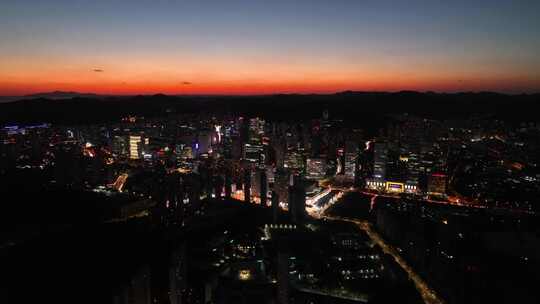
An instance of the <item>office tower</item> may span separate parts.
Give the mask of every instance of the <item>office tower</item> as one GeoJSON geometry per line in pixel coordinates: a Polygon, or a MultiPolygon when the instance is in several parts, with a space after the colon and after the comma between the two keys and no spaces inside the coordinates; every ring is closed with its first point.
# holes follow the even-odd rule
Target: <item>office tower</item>
{"type": "Polygon", "coordinates": [[[275,162],[276,168],[280,169],[284,168],[286,156],[286,144],[283,138],[277,137],[273,139],[273,146],[275,154],[275,162]]]}
{"type": "Polygon", "coordinates": [[[243,158],[248,161],[259,164],[264,161],[264,156],[263,152],[264,150],[262,145],[258,143],[246,143],[244,145],[243,158]]]}
{"type": "Polygon", "coordinates": [[[288,197],[289,191],[289,180],[290,172],[286,170],[282,170],[278,169],[275,174],[274,183],[274,191],[278,194],[279,202],[288,203],[289,195],[288,197]]]}
{"type": "Polygon", "coordinates": [[[374,143],[374,149],[373,172],[373,179],[380,181],[384,181],[386,177],[386,173],[387,157],[388,151],[386,142],[379,141],[374,143]]]}
{"type": "Polygon", "coordinates": [[[240,137],[239,136],[235,136],[231,138],[231,153],[231,158],[236,160],[242,158],[243,156],[244,146],[242,141],[240,137]]]}
{"type": "Polygon", "coordinates": [[[112,142],[112,152],[115,156],[120,157],[127,157],[129,151],[128,138],[124,136],[118,136],[118,135],[113,137],[112,142]]]}
{"type": "Polygon", "coordinates": [[[221,198],[223,196],[223,192],[225,185],[225,180],[224,176],[220,175],[216,175],[212,177],[212,181],[213,189],[212,196],[217,198],[221,198]]]}
{"type": "Polygon", "coordinates": [[[385,180],[389,181],[402,182],[405,180],[406,172],[406,168],[404,162],[400,160],[400,154],[399,145],[394,141],[388,141],[386,144],[386,159],[385,176],[385,180]]]}
{"type": "Polygon", "coordinates": [[[197,140],[195,144],[195,148],[197,156],[199,156],[203,154],[207,154],[211,151],[213,135],[214,131],[210,130],[201,130],[198,135],[197,140]]]}
{"type": "Polygon", "coordinates": [[[183,200],[185,195],[183,181],[182,176],[178,173],[174,173],[172,174],[168,174],[163,177],[163,181],[161,185],[162,199],[159,203],[165,207],[166,219],[165,219],[167,223],[178,224],[182,225],[184,218],[184,211],[183,200]]]}
{"type": "Polygon", "coordinates": [[[344,174],[347,180],[354,181],[356,173],[356,166],[359,150],[358,145],[356,142],[348,141],[345,146],[344,165],[344,174]]]}
{"type": "Polygon", "coordinates": [[[267,180],[268,184],[274,184],[275,182],[275,174],[274,167],[270,166],[267,166],[265,170],[267,180]]]}
{"type": "Polygon", "coordinates": [[[185,145],[180,151],[180,157],[183,159],[193,159],[194,157],[193,148],[190,146],[185,145]]]}
{"type": "Polygon", "coordinates": [[[261,174],[262,170],[258,169],[256,169],[251,171],[251,179],[250,183],[251,187],[251,194],[253,198],[260,198],[261,196],[262,185],[261,174]]]}
{"type": "Polygon", "coordinates": [[[402,145],[402,154],[399,159],[406,163],[407,171],[406,184],[411,185],[417,186],[418,184],[420,166],[420,151],[419,146],[415,143],[410,142],[402,145]]]}
{"type": "Polygon", "coordinates": [[[306,214],[305,205],[306,207],[306,193],[304,184],[297,175],[295,176],[291,186],[289,186],[289,201],[288,205],[290,214],[293,222],[301,222],[305,218],[306,214]]]}
{"type": "Polygon", "coordinates": [[[264,129],[265,121],[259,118],[252,118],[249,120],[248,135],[248,141],[252,143],[260,143],[261,141],[261,137],[264,133],[264,129]]]}
{"type": "Polygon", "coordinates": [[[244,183],[243,187],[244,193],[244,200],[246,203],[250,203],[251,201],[251,170],[247,169],[245,169],[244,172],[244,183]]]}
{"type": "Polygon", "coordinates": [[[322,157],[323,151],[322,145],[323,147],[322,139],[320,134],[314,134],[311,138],[311,156],[315,158],[320,157],[322,157]]]}
{"type": "Polygon", "coordinates": [[[137,160],[142,158],[142,137],[139,135],[131,135],[129,138],[129,153],[130,159],[137,160]]]}
{"type": "Polygon", "coordinates": [[[306,162],[306,178],[315,180],[319,180],[324,178],[326,174],[327,167],[327,163],[325,159],[319,158],[309,158],[306,162]]]}
{"type": "Polygon", "coordinates": [[[322,118],[323,122],[328,122],[329,118],[329,110],[327,109],[325,109],[322,114],[322,118]]]}
{"type": "Polygon", "coordinates": [[[436,195],[442,196],[446,194],[446,175],[441,173],[433,173],[428,176],[427,194],[436,195]]]}
{"type": "Polygon", "coordinates": [[[279,195],[276,191],[272,191],[271,196],[271,203],[273,218],[273,222],[275,225],[278,221],[280,208],[279,203],[279,195]]]}
{"type": "Polygon", "coordinates": [[[291,170],[300,171],[304,169],[304,159],[301,153],[300,153],[296,151],[292,150],[287,152],[285,161],[284,166],[286,168],[291,170]]]}
{"type": "Polygon", "coordinates": [[[231,170],[227,170],[225,174],[225,196],[226,198],[230,198],[232,193],[232,179],[230,171],[231,170]]]}
{"type": "Polygon", "coordinates": [[[366,148],[360,151],[357,162],[357,173],[355,177],[355,185],[357,186],[364,187],[366,184],[366,180],[372,176],[372,167],[373,166],[367,165],[371,163],[370,154],[367,150],[368,145],[366,143],[366,148]]]}
{"type": "Polygon", "coordinates": [[[267,176],[265,170],[259,170],[260,174],[260,201],[261,205],[266,206],[267,204],[268,184],[267,176]]]}

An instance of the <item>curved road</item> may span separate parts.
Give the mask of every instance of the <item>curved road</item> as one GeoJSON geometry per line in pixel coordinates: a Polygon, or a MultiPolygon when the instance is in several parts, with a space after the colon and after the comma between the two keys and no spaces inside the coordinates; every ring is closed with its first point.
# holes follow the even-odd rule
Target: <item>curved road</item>
{"type": "Polygon", "coordinates": [[[355,224],[364,231],[370,238],[374,242],[380,246],[384,252],[392,256],[402,269],[406,271],[409,277],[414,283],[426,304],[441,304],[445,303],[428,285],[399,254],[399,252],[391,245],[386,243],[384,239],[375,231],[372,228],[370,223],[366,221],[362,221],[348,218],[324,215],[320,217],[332,220],[350,222],[355,224]]]}

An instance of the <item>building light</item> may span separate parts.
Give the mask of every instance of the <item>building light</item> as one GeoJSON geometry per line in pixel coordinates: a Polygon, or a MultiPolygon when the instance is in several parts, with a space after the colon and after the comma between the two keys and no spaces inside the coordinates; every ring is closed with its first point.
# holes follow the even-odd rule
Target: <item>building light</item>
{"type": "Polygon", "coordinates": [[[251,273],[249,269],[244,269],[239,271],[239,276],[238,274],[239,279],[243,281],[250,280],[251,278],[251,273]]]}
{"type": "Polygon", "coordinates": [[[130,136],[129,139],[129,154],[131,159],[138,159],[140,158],[141,150],[141,143],[142,141],[141,136],[130,136]]]}

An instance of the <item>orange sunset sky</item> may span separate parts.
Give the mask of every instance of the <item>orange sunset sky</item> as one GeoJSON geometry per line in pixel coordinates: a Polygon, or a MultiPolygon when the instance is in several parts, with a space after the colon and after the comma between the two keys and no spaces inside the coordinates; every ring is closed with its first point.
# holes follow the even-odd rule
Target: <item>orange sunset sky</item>
{"type": "Polygon", "coordinates": [[[28,1],[0,5],[0,95],[21,95],[58,90],[112,94],[257,94],[280,93],[326,93],[347,90],[491,91],[515,93],[540,92],[540,6],[537,1],[505,1],[479,1],[479,5],[457,0],[452,5],[412,0],[406,5],[397,5],[389,1],[340,1],[332,6],[326,1],[238,1],[227,3],[208,1],[159,1],[150,5],[148,1],[54,1],[43,3],[28,1]]]}

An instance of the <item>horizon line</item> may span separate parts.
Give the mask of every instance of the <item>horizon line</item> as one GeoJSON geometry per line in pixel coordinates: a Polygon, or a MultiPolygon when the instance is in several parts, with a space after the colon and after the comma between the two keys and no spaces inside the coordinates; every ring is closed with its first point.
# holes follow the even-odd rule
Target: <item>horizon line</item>
{"type": "Polygon", "coordinates": [[[147,96],[153,96],[160,95],[176,97],[180,97],[184,96],[189,97],[205,97],[209,96],[224,97],[238,97],[261,96],[290,95],[334,95],[346,93],[387,93],[391,94],[402,93],[417,93],[426,94],[430,93],[435,94],[476,94],[489,93],[509,96],[530,95],[536,95],[540,94],[540,89],[536,92],[526,92],[512,93],[490,90],[481,90],[477,91],[473,90],[467,91],[459,91],[411,90],[403,89],[394,91],[390,90],[386,91],[382,90],[348,90],[328,92],[284,92],[262,93],[195,93],[191,94],[154,92],[156,93],[134,93],[130,94],[104,93],[69,91],[63,91],[59,90],[20,95],[0,95],[0,98],[7,98],[34,97],[39,98],[39,95],[56,94],[90,95],[94,95],[97,97],[124,97],[147,96]]]}

